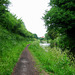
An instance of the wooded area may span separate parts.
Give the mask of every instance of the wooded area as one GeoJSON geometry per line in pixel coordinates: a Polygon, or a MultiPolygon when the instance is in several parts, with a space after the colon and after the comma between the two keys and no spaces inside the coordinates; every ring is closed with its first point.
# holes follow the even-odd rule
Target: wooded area
{"type": "Polygon", "coordinates": [[[0,0],[0,75],[11,75],[11,74],[13,71],[13,69],[16,63],[17,62],[20,55],[22,51],[23,51],[27,44],[29,44],[29,40],[33,40],[34,39],[34,35],[26,29],[25,25],[21,18],[19,20],[16,15],[14,15],[8,11],[8,6],[10,5],[10,1],[8,0],[0,0]]]}
{"type": "Polygon", "coordinates": [[[49,6],[53,7],[48,11],[46,11],[44,16],[43,17],[44,23],[45,21],[45,25],[47,28],[47,34],[45,35],[48,40],[50,39],[51,41],[50,42],[52,47],[56,45],[58,47],[62,48],[62,50],[68,49],[69,50],[73,52],[74,54],[75,52],[75,10],[74,12],[75,4],[75,0],[50,0],[49,6]]]}
{"type": "Polygon", "coordinates": [[[9,10],[8,12],[8,5],[10,4],[9,0],[1,0],[0,3],[0,25],[9,31],[13,33],[18,34],[24,37],[31,37],[32,39],[33,35],[31,32],[27,31],[27,28],[26,30],[25,25],[21,18],[19,19],[17,19],[17,16],[12,14],[12,12],[11,14],[9,10]]]}
{"type": "MultiPolygon", "coordinates": [[[[41,73],[43,70],[46,74],[46,72],[50,75],[75,75],[75,57],[73,55],[75,55],[75,10],[74,12],[75,4],[75,0],[50,0],[49,6],[53,7],[48,11],[46,9],[44,16],[41,18],[43,19],[45,23],[45,27],[47,28],[47,34],[46,32],[45,37],[38,37],[37,34],[33,34],[27,30],[24,23],[21,18],[19,20],[16,15],[14,15],[8,10],[8,6],[11,4],[10,0],[0,0],[0,75],[11,75],[13,71],[14,67],[18,61],[19,58],[21,54],[25,47],[29,44],[32,44],[29,46],[29,50],[33,57],[36,62],[36,68],[38,68],[39,73],[41,73]],[[40,46],[40,42],[43,43],[47,43],[47,42],[51,45],[45,46],[40,46]],[[72,54],[71,53],[72,51],[72,54]]],[[[21,70],[23,71],[24,69],[22,68],[21,70]]],[[[43,74],[39,74],[42,75],[44,75],[43,74]]],[[[24,66],[26,66],[25,64],[24,66]]],[[[28,69],[27,71],[29,71],[28,69]]]]}

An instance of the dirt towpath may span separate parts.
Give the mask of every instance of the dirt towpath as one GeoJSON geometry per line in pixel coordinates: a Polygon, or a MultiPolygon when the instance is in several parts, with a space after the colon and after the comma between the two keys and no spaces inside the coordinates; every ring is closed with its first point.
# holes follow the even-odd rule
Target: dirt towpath
{"type": "Polygon", "coordinates": [[[31,60],[33,60],[31,55],[28,49],[28,46],[31,44],[27,45],[27,46],[23,52],[22,53],[20,58],[13,71],[12,75],[39,75],[39,73],[34,66],[35,62],[33,61],[31,60]]]}

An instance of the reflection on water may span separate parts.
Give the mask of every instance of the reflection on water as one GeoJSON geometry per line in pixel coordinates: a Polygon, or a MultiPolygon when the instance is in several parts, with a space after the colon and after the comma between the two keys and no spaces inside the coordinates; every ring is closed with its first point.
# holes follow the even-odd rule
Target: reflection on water
{"type": "Polygon", "coordinates": [[[45,47],[51,46],[50,45],[50,43],[40,43],[40,45],[47,53],[48,51],[48,49],[47,51],[45,47]]]}
{"type": "Polygon", "coordinates": [[[50,43],[40,43],[40,46],[50,46],[50,43]]]}

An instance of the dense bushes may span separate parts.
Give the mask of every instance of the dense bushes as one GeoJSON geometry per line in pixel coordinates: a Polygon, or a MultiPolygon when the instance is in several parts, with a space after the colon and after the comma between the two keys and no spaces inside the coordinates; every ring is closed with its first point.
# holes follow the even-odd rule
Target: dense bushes
{"type": "Polygon", "coordinates": [[[20,35],[24,37],[26,37],[30,38],[28,37],[33,38],[33,34],[31,32],[27,31],[27,30],[23,21],[21,20],[23,19],[17,19],[16,15],[11,14],[8,10],[8,6],[10,2],[8,1],[10,0],[1,0],[0,3],[0,8],[1,6],[0,11],[1,9],[0,14],[0,25],[5,28],[9,31],[13,33],[19,34],[20,35]]]}
{"type": "Polygon", "coordinates": [[[0,0],[0,75],[11,75],[12,72],[15,65],[16,65],[16,61],[17,62],[20,55],[22,51],[23,51],[27,44],[28,44],[30,43],[26,40],[33,40],[33,34],[27,30],[23,21],[21,20],[23,19],[17,19],[16,15],[11,14],[8,10],[8,6],[10,2],[8,1],[10,0],[0,0]]]}
{"type": "Polygon", "coordinates": [[[33,34],[27,31],[27,30],[24,23],[21,19],[17,19],[17,17],[9,12],[6,12],[6,13],[2,15],[2,18],[0,24],[1,22],[1,25],[9,31],[13,33],[15,33],[25,37],[32,36],[33,38],[33,34]]]}
{"type": "Polygon", "coordinates": [[[0,75],[11,75],[11,74],[13,71],[13,69],[16,64],[16,63],[18,60],[22,51],[23,51],[27,44],[31,43],[27,41],[27,38],[25,38],[17,34],[12,33],[8,31],[2,27],[0,25],[0,75]]]}
{"type": "Polygon", "coordinates": [[[73,58],[72,56],[70,60],[69,58],[66,51],[62,52],[60,48],[55,49],[57,48],[44,47],[44,49],[43,49],[40,47],[38,42],[36,41],[32,43],[29,47],[30,52],[33,54],[34,58],[36,61],[37,66],[40,66],[37,68],[42,69],[43,69],[51,75],[74,75],[75,73],[75,67],[74,69],[75,66],[74,61],[71,61],[72,57],[73,58]]]}
{"type": "MultiPolygon", "coordinates": [[[[59,41],[60,45],[59,43],[59,47],[61,47],[62,48],[63,46],[63,49],[67,48],[72,51],[72,49],[74,53],[75,51],[75,32],[74,34],[75,30],[75,15],[74,17],[75,13],[74,9],[75,5],[75,1],[73,0],[62,0],[64,1],[60,0],[50,0],[49,6],[53,7],[48,11],[47,10],[43,18],[45,22],[45,25],[47,28],[48,37],[52,40],[54,41],[54,39],[58,38],[56,37],[60,38],[59,41]]],[[[56,41],[55,42],[56,44],[56,41]]]]}

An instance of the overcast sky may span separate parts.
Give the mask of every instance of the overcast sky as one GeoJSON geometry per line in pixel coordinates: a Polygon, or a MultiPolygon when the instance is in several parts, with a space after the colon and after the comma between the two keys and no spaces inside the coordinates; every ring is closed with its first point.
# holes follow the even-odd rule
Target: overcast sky
{"type": "Polygon", "coordinates": [[[46,32],[45,26],[44,25],[44,21],[41,19],[43,15],[44,14],[46,9],[50,10],[48,9],[51,7],[48,7],[48,4],[50,0],[10,0],[11,4],[12,3],[9,7],[10,12],[17,15],[19,17],[17,18],[22,18],[28,31],[33,32],[31,33],[36,33],[39,37],[44,36],[44,35],[46,32]]]}

